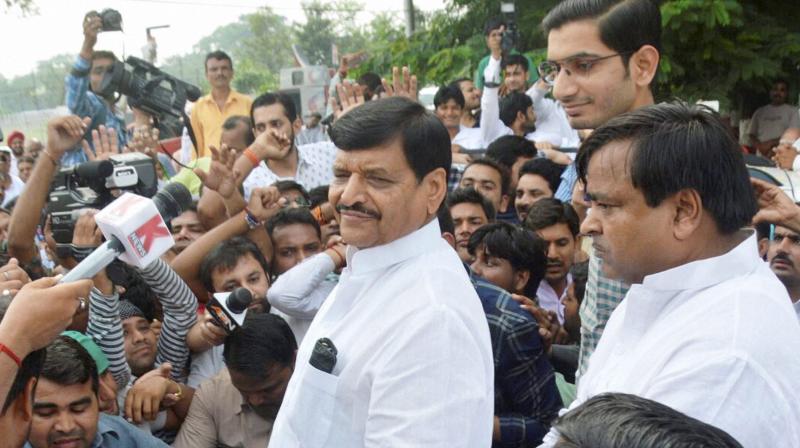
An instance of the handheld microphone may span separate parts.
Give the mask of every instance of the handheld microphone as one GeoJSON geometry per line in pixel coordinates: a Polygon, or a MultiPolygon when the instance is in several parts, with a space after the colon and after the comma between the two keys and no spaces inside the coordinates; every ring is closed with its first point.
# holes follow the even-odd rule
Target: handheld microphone
{"type": "Polygon", "coordinates": [[[170,182],[151,199],[129,193],[125,193],[94,216],[95,220],[107,241],[96,249],[61,279],[62,283],[91,277],[111,263],[116,257],[129,264],[142,268],[154,261],[174,245],[174,241],[165,223],[182,213],[191,203],[191,194],[184,185],[170,182]]]}
{"type": "Polygon", "coordinates": [[[251,292],[246,288],[240,287],[229,293],[215,293],[206,307],[217,325],[225,330],[229,334],[242,325],[246,316],[248,307],[253,299],[251,292]]]}

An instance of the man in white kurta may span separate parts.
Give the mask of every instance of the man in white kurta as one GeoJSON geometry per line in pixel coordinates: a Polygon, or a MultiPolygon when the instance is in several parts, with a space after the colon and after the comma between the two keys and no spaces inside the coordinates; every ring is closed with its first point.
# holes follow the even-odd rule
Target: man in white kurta
{"type": "MultiPolygon", "coordinates": [[[[604,260],[604,269],[632,284],[622,303],[613,312],[579,386],[572,408],[603,392],[629,393],[651,399],[725,431],[746,447],[800,447],[800,329],[785,288],[759,256],[754,231],[745,230],[757,208],[740,152],[717,117],[698,108],[679,104],[662,104],[646,107],[610,120],[585,141],[577,161],[578,174],[585,180],[592,207],[580,230],[593,237],[594,253],[604,260]]],[[[544,446],[552,446],[559,437],[554,430],[546,437],[544,446]]]]}
{"type": "Polygon", "coordinates": [[[347,263],[339,283],[317,313],[298,351],[296,365],[271,436],[270,447],[487,447],[491,445],[493,418],[493,362],[488,325],[480,302],[455,251],[442,238],[435,215],[446,191],[446,168],[450,163],[449,135],[440,122],[420,105],[400,97],[367,102],[340,118],[330,132],[340,150],[335,163],[330,199],[341,213],[341,236],[348,242],[347,263]],[[414,122],[431,141],[412,145],[418,151],[439,151],[437,167],[421,177],[412,171],[402,145],[410,143],[393,131],[414,122]],[[309,364],[316,342],[323,338],[330,338],[337,351],[335,367],[328,373],[309,364]],[[389,140],[379,137],[363,148],[362,135],[386,135],[389,140]]]}

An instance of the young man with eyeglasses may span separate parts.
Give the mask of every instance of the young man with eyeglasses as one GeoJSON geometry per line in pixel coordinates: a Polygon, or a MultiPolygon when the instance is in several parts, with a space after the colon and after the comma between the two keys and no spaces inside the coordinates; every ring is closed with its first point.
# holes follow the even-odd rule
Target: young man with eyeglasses
{"type": "Polygon", "coordinates": [[[772,225],[767,253],[767,258],[770,267],[773,272],[784,285],[793,303],[794,309],[800,319],[800,234],[784,227],[772,225]]]}
{"type": "MultiPolygon", "coordinates": [[[[658,6],[650,0],[605,0],[601,1],[581,0],[567,0],[554,7],[544,19],[542,26],[548,38],[547,60],[539,66],[540,76],[553,86],[553,96],[561,103],[572,127],[576,129],[595,129],[614,117],[654,103],[654,99],[650,85],[654,79],[660,58],[661,16],[658,6]]],[[[590,258],[589,279],[581,308],[581,352],[578,376],[583,373],[611,314],[627,293],[629,285],[616,279],[607,277],[602,270],[602,261],[593,254],[590,258]]],[[[562,175],[562,181],[554,197],[564,201],[570,201],[577,174],[573,164],[562,175]]]]}

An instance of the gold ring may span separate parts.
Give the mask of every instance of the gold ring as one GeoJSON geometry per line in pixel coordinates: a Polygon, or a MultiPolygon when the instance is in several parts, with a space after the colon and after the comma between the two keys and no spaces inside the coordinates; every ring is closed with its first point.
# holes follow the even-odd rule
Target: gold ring
{"type": "Polygon", "coordinates": [[[81,297],[78,298],[79,302],[79,303],[77,311],[79,313],[81,313],[85,311],[87,307],[87,301],[85,298],[81,297]]]}

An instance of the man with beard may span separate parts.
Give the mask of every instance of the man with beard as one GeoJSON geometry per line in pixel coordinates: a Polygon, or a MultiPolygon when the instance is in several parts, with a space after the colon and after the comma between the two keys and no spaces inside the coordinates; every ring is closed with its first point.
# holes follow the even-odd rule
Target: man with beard
{"type": "Polygon", "coordinates": [[[572,282],[570,272],[578,245],[579,222],[578,217],[571,205],[563,203],[557,199],[547,198],[535,203],[530,209],[524,224],[529,229],[533,231],[547,243],[547,266],[545,281],[541,282],[536,293],[540,307],[556,313],[559,323],[563,324],[565,319],[564,304],[562,303],[572,282]]]}
{"type": "Polygon", "coordinates": [[[471,79],[465,78],[461,78],[451,83],[450,86],[454,86],[460,89],[465,100],[464,112],[461,121],[461,125],[464,127],[470,128],[478,126],[477,114],[479,113],[481,95],[481,91],[477,88],[471,79]]]}
{"type": "Polygon", "coordinates": [[[332,142],[322,142],[299,146],[295,145],[295,135],[300,129],[302,123],[298,118],[294,102],[284,93],[265,93],[254,100],[251,112],[251,119],[256,140],[236,161],[234,167],[244,190],[244,199],[248,200],[253,188],[271,185],[279,180],[292,179],[308,190],[318,186],[330,184],[333,176],[332,167],[336,149],[332,142]]]}
{"type": "Polygon", "coordinates": [[[800,128],[800,113],[797,107],[786,104],[789,87],[785,80],[778,80],[773,85],[770,91],[771,103],[756,110],[752,116],[749,134],[750,144],[760,154],[770,158],[773,154],[773,148],[778,145],[781,135],[789,128],[800,128]]]}
{"type": "Polygon", "coordinates": [[[800,234],[780,226],[775,226],[773,231],[771,232],[767,254],[767,258],[771,269],[786,288],[790,298],[794,304],[794,308],[800,319],[800,234]]]}
{"type": "Polygon", "coordinates": [[[224,357],[227,368],[214,378],[202,384],[195,393],[188,415],[181,428],[173,447],[177,448],[250,447],[265,447],[269,442],[273,423],[283,400],[287,385],[294,369],[297,346],[290,328],[280,317],[271,314],[249,313],[242,326],[225,339],[224,357]]]}
{"type": "Polygon", "coordinates": [[[12,175],[19,176],[17,159],[23,156],[24,152],[25,137],[22,132],[15,130],[10,133],[7,139],[8,145],[12,152],[11,171],[12,175]]]}
{"type": "Polygon", "coordinates": [[[191,125],[196,138],[196,147],[197,157],[204,157],[210,155],[209,146],[219,147],[222,133],[222,126],[227,118],[237,115],[248,115],[253,101],[247,96],[240,93],[231,88],[231,82],[234,75],[233,64],[229,55],[222,51],[213,51],[206,56],[205,63],[205,71],[206,77],[211,87],[211,92],[207,95],[200,98],[193,107],[191,117],[191,125]]]}

